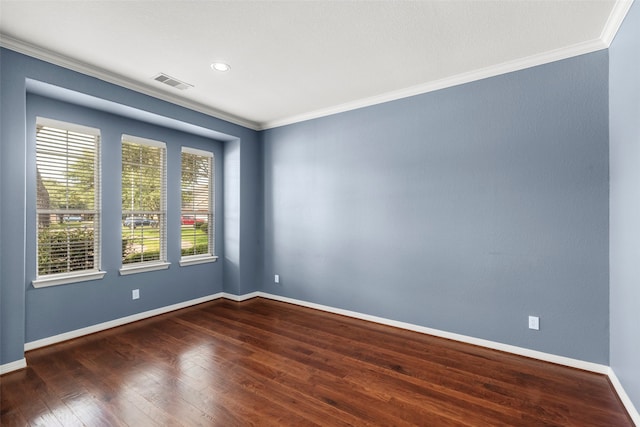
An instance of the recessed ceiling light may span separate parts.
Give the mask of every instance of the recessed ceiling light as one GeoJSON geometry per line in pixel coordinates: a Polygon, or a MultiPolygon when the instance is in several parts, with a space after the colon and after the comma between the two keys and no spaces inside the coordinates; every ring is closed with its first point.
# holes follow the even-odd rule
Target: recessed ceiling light
{"type": "Polygon", "coordinates": [[[211,64],[211,68],[217,71],[222,72],[226,72],[230,70],[230,66],[228,64],[221,62],[215,62],[211,64]]]}

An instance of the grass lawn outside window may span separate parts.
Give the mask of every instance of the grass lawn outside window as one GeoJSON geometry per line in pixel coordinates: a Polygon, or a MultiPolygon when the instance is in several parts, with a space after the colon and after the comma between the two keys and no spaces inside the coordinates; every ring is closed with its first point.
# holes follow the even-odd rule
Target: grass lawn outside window
{"type": "MultiPolygon", "coordinates": [[[[160,232],[157,227],[149,226],[140,226],[136,227],[122,227],[122,234],[123,264],[136,262],[144,253],[144,259],[153,258],[154,254],[159,254],[160,248],[160,232]]],[[[208,236],[206,230],[201,227],[196,227],[192,225],[181,226],[181,234],[182,250],[183,254],[189,251],[193,252],[193,247],[207,247],[208,243],[208,236]]]]}

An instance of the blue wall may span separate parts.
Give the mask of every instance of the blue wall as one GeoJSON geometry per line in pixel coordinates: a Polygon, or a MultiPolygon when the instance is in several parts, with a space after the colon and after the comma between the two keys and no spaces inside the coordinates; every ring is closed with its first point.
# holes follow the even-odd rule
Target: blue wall
{"type": "Polygon", "coordinates": [[[247,293],[257,289],[255,274],[258,257],[257,235],[259,192],[257,176],[259,152],[257,132],[22,55],[3,48],[0,52],[1,103],[0,158],[2,168],[0,172],[0,254],[0,365],[22,359],[26,342],[223,291],[247,293]],[[173,263],[169,270],[124,276],[118,276],[120,243],[119,179],[109,179],[119,174],[119,142],[122,132],[165,141],[169,152],[168,182],[170,198],[178,192],[180,146],[211,147],[217,155],[219,206],[225,193],[241,202],[221,209],[216,242],[222,256],[218,263],[179,267],[178,204],[169,205],[169,260],[173,263]],[[34,198],[33,127],[36,115],[90,125],[102,129],[104,164],[104,223],[103,268],[108,272],[103,280],[38,289],[31,286],[35,270],[34,198]],[[66,100],[84,105],[90,101],[100,108],[107,104],[154,122],[153,126],[103,112],[89,110],[41,96],[42,84],[59,89],[55,93],[66,100]],[[216,136],[221,142],[210,141],[202,137],[182,133],[174,128],[193,129],[216,136]],[[226,217],[239,218],[234,228],[225,229],[226,217]],[[141,289],[141,300],[131,301],[131,288],[141,289]],[[242,275],[226,277],[225,270],[245,271],[242,275]],[[232,155],[238,158],[237,162],[226,165],[225,158],[232,155]],[[224,245],[232,240],[236,244],[227,251],[224,245]]]}
{"type": "Polygon", "coordinates": [[[2,257],[0,259],[0,364],[21,360],[24,353],[23,349],[25,325],[25,263],[24,259],[25,247],[24,225],[25,205],[25,119],[26,103],[24,78],[16,80],[15,76],[22,74],[22,64],[10,60],[12,54],[5,50],[0,50],[0,85],[1,89],[0,110],[0,200],[2,200],[0,218],[0,244],[2,257]]]}
{"type": "MultiPolygon", "coordinates": [[[[238,295],[258,290],[603,364],[609,364],[609,80],[611,84],[611,246],[611,363],[637,403],[638,349],[627,342],[638,319],[631,301],[639,296],[632,280],[639,278],[630,255],[637,252],[636,173],[630,160],[636,147],[622,144],[639,131],[628,106],[636,106],[638,90],[628,65],[637,66],[637,43],[637,4],[624,26],[612,48],[611,71],[607,50],[414,97],[274,129],[260,133],[4,49],[0,50],[0,165],[0,365],[22,359],[24,342],[223,290],[238,295]],[[77,107],[28,93],[27,78],[157,115],[162,127],[164,118],[214,131],[223,143],[213,143],[223,174],[222,230],[217,241],[223,259],[215,264],[179,268],[176,247],[168,254],[174,263],[168,271],[118,277],[118,258],[113,241],[107,245],[104,261],[108,273],[104,280],[35,290],[30,285],[34,270],[33,199],[35,184],[27,131],[39,109],[71,114],[77,107]],[[527,330],[527,315],[541,316],[541,331],[527,330]],[[130,300],[131,287],[141,288],[142,299],[130,300]],[[281,274],[281,285],[273,284],[273,274],[281,274]],[[621,185],[612,186],[618,173],[621,185]]],[[[96,111],[86,112],[87,120],[107,120],[103,138],[118,138],[123,124],[141,131],[158,132],[158,128],[96,111]]],[[[178,150],[179,131],[164,129],[171,150],[178,150]]],[[[118,183],[112,183],[105,197],[117,198],[118,183]]],[[[113,150],[104,160],[117,169],[117,156],[113,150]]],[[[188,136],[196,144],[209,144],[200,137],[188,136]]],[[[117,214],[105,227],[115,230],[117,214]]]]}
{"type": "Polygon", "coordinates": [[[271,293],[602,364],[608,364],[608,59],[606,50],[595,53],[410,98],[266,131],[263,136],[264,198],[264,290],[271,293]],[[540,315],[540,331],[528,330],[527,315],[540,315]],[[273,274],[280,274],[281,285],[273,284],[273,274]]]}
{"type": "Polygon", "coordinates": [[[610,351],[611,366],[637,408],[640,408],[640,76],[640,4],[635,2],[610,48],[610,247],[610,284],[611,306],[610,351]]]}
{"type": "MultiPolygon", "coordinates": [[[[180,211],[181,147],[186,146],[213,152],[215,157],[215,183],[223,183],[223,144],[220,142],[82,107],[65,103],[35,95],[27,94],[27,177],[35,177],[35,134],[36,116],[84,125],[100,129],[103,178],[102,183],[102,270],[108,271],[103,280],[37,289],[27,285],[26,302],[26,341],[28,342],[98,323],[182,301],[194,299],[223,291],[223,262],[180,267],[180,211]],[[117,270],[121,267],[121,190],[119,176],[122,133],[165,142],[167,146],[167,259],[172,264],[169,269],[120,277],[117,270]],[[141,299],[131,300],[131,291],[134,287],[140,289],[141,299]]],[[[26,206],[27,215],[26,242],[26,280],[28,284],[36,278],[36,246],[35,217],[36,184],[33,179],[27,179],[26,206]]],[[[224,254],[223,236],[222,191],[217,191],[215,200],[216,212],[215,234],[218,238],[217,251],[224,254]]]]}

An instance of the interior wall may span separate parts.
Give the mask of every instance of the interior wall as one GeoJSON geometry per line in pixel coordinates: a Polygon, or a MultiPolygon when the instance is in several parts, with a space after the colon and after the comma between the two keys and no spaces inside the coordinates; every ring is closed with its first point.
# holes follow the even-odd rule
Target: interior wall
{"type": "Polygon", "coordinates": [[[240,161],[240,145],[237,141],[233,141],[226,144],[224,152],[225,180],[228,191],[224,192],[224,220],[227,232],[224,236],[224,274],[225,292],[238,295],[240,291],[240,243],[239,239],[240,219],[239,215],[240,203],[239,191],[240,181],[239,169],[240,161]]]}
{"type": "MultiPolygon", "coordinates": [[[[156,308],[160,308],[221,290],[234,289],[247,293],[256,289],[255,271],[258,248],[253,237],[245,230],[256,230],[258,218],[255,214],[259,191],[255,177],[258,152],[258,132],[75,72],[2,48],[0,52],[1,106],[0,152],[2,165],[0,187],[1,268],[0,273],[0,366],[23,359],[25,342],[156,308]],[[227,238],[238,239],[239,256],[233,259],[235,269],[248,271],[242,276],[232,277],[224,283],[224,270],[230,265],[228,261],[181,268],[175,263],[165,272],[142,273],[130,276],[118,276],[118,256],[113,241],[104,247],[107,272],[104,280],[37,289],[31,287],[35,241],[30,232],[36,212],[31,208],[28,188],[35,188],[35,175],[28,173],[33,154],[28,150],[27,133],[29,127],[26,110],[27,82],[37,81],[81,95],[84,103],[88,98],[117,104],[127,111],[135,111],[146,117],[152,115],[157,125],[172,128],[178,123],[211,131],[222,137],[222,158],[229,142],[240,148],[240,161],[247,160],[249,164],[241,168],[239,163],[235,164],[237,171],[223,170],[237,176],[237,186],[219,188],[221,195],[237,191],[245,202],[236,206],[240,220],[238,227],[226,230],[223,221],[218,243],[223,245],[227,238]],[[141,288],[140,305],[134,305],[131,299],[132,287],[141,288]]],[[[117,155],[113,150],[108,152],[105,173],[112,173],[117,155]]],[[[115,127],[107,126],[103,137],[112,142],[120,137],[115,127]]],[[[119,211],[117,216],[109,216],[104,232],[108,233],[120,219],[119,211]]],[[[113,180],[106,188],[109,197],[117,198],[117,181],[113,180]]],[[[168,130],[155,138],[163,141],[162,135],[176,136],[178,132],[168,130]]],[[[115,212],[120,204],[119,200],[105,209],[115,212]]],[[[180,150],[175,138],[169,150],[180,150]]],[[[175,210],[180,208],[173,205],[169,209],[174,211],[174,222],[179,216],[175,210]]],[[[175,262],[178,250],[174,247],[170,255],[175,262]]],[[[192,142],[197,145],[205,143],[196,137],[192,142]]],[[[176,167],[168,171],[175,178],[176,167]]]]}
{"type": "Polygon", "coordinates": [[[0,230],[0,243],[2,255],[0,259],[0,365],[20,360],[24,357],[23,347],[25,330],[25,298],[24,285],[25,281],[24,258],[25,249],[24,222],[15,218],[23,218],[25,214],[25,189],[26,185],[24,173],[25,157],[25,147],[22,142],[25,138],[25,122],[26,100],[24,79],[14,78],[22,73],[21,64],[10,61],[11,53],[0,48],[0,151],[1,155],[0,182],[1,215],[0,230]],[[12,126],[17,122],[23,125],[12,126]]]}
{"type": "MultiPolygon", "coordinates": [[[[180,262],[180,211],[181,147],[185,146],[213,152],[215,161],[215,181],[221,190],[223,185],[223,146],[221,142],[145,123],[36,95],[27,94],[27,115],[26,270],[26,343],[87,326],[184,301],[211,295],[223,291],[223,264],[219,262],[181,267],[180,262]],[[36,116],[92,127],[100,130],[102,170],[102,216],[101,269],[108,272],[102,280],[35,289],[29,283],[36,278],[36,232],[35,228],[36,188],[35,141],[36,116]],[[121,139],[124,134],[165,142],[167,155],[167,260],[172,265],[166,270],[120,276],[118,271],[121,266],[121,188],[119,179],[121,139]],[[131,289],[140,289],[140,300],[131,300],[131,289]]],[[[219,253],[223,253],[222,190],[215,193],[216,216],[215,233],[219,253]]]]}
{"type": "MultiPolygon", "coordinates": [[[[240,141],[236,187],[223,190],[238,192],[239,228],[224,230],[224,244],[237,237],[238,257],[224,263],[223,289],[245,295],[260,286],[267,292],[608,365],[608,203],[607,55],[604,51],[406,99],[258,133],[254,131],[180,107],[1,48],[1,117],[0,248],[0,365],[21,359],[26,335],[25,318],[27,225],[26,194],[26,77],[234,135],[224,145],[225,155],[236,156],[234,141],[240,141]],[[541,331],[527,330],[527,315],[541,317],[541,331]],[[239,274],[226,275],[229,261],[239,274]],[[273,274],[281,274],[281,284],[273,284],[273,274]]],[[[225,219],[237,213],[225,211],[225,219]]]]}
{"type": "Polygon", "coordinates": [[[637,409],[640,408],[640,132],[640,6],[636,1],[628,13],[610,48],[610,207],[610,285],[611,311],[610,342],[611,366],[637,409]]]}
{"type": "Polygon", "coordinates": [[[225,230],[224,241],[224,291],[234,295],[246,295],[258,289],[258,274],[260,255],[257,249],[260,245],[259,234],[260,190],[260,143],[248,147],[239,141],[228,141],[224,147],[224,168],[225,172],[224,213],[225,230]]]}
{"type": "Polygon", "coordinates": [[[270,130],[263,133],[264,205],[263,290],[274,294],[592,362],[608,364],[609,303],[608,282],[608,122],[607,51],[599,52],[413,97],[270,130]],[[528,330],[528,315],[540,316],[540,331],[528,330]],[[280,274],[280,284],[274,284],[274,274],[280,274]]]}

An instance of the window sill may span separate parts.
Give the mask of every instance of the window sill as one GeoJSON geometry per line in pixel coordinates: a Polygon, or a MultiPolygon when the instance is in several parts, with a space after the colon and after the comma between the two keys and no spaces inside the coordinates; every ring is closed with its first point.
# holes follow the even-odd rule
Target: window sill
{"type": "Polygon", "coordinates": [[[119,271],[120,275],[127,275],[140,273],[161,270],[168,269],[171,263],[167,262],[155,262],[151,263],[135,264],[131,264],[121,267],[119,271]]]}
{"type": "Polygon", "coordinates": [[[181,267],[200,264],[207,263],[212,263],[218,261],[218,256],[211,255],[207,254],[208,255],[198,255],[187,257],[182,258],[179,262],[181,267]]]}
{"type": "Polygon", "coordinates": [[[39,288],[82,282],[102,279],[106,273],[106,271],[92,270],[93,271],[88,271],[73,273],[64,273],[39,277],[31,282],[34,288],[39,288]]]}

